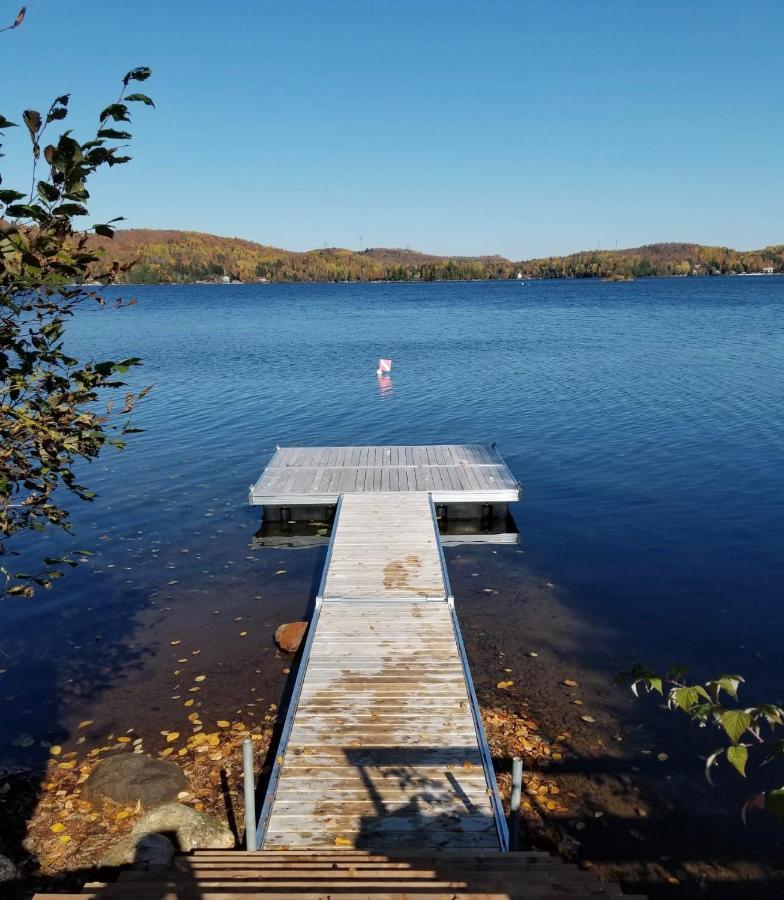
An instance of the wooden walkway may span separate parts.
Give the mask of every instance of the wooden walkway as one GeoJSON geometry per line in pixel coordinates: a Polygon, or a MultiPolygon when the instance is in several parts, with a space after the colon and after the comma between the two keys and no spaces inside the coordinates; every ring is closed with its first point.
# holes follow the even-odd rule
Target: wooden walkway
{"type": "Polygon", "coordinates": [[[326,564],[258,828],[259,847],[267,851],[315,851],[335,848],[504,851],[509,846],[506,826],[451,595],[435,513],[436,491],[414,489],[420,478],[444,484],[450,470],[460,467],[461,475],[448,489],[463,500],[487,502],[497,492],[497,475],[516,499],[520,489],[493,448],[450,446],[438,447],[292,448],[280,450],[254,487],[256,502],[312,503],[314,481],[329,493],[320,495],[323,502],[340,489],[326,564]],[[406,478],[395,476],[396,469],[406,470],[406,478]]]}
{"type": "Polygon", "coordinates": [[[501,848],[492,800],[493,783],[488,783],[450,604],[388,600],[382,603],[324,602],[319,609],[300,694],[263,840],[263,850],[336,848],[386,849],[501,848]]]}
{"type": "Polygon", "coordinates": [[[348,494],[341,499],[334,536],[331,546],[320,596],[324,599],[422,599],[447,600],[447,587],[436,522],[430,496],[425,493],[399,493],[394,495],[374,494],[348,494]]]}
{"type": "Polygon", "coordinates": [[[250,503],[256,505],[334,505],[341,495],[356,493],[423,492],[431,494],[435,503],[476,502],[511,502],[519,499],[521,488],[493,446],[477,445],[386,446],[279,448],[257,482],[250,489],[250,503]]]}

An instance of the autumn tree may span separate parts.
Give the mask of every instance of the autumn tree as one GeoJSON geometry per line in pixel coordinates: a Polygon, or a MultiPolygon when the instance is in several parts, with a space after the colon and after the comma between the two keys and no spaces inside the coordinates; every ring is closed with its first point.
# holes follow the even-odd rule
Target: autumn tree
{"type": "Polygon", "coordinates": [[[32,573],[15,572],[9,558],[18,554],[23,538],[53,526],[70,531],[69,498],[91,501],[95,495],[83,484],[77,470],[82,462],[95,459],[107,445],[124,446],[123,437],[132,431],[128,416],[142,393],[127,392],[121,376],[141,360],[78,360],[68,349],[66,324],[85,302],[106,303],[99,289],[88,288],[87,282],[114,283],[130,263],[120,265],[94,244],[95,234],[111,240],[116,220],[87,227],[79,224],[89,215],[88,183],[97,171],[127,163],[131,104],[154,105],[146,94],[129,92],[133,83],[145,81],[151,73],[145,66],[126,73],[118,98],[99,113],[96,132],[80,142],[69,129],[52,136],[52,130],[69,115],[69,94],[58,95],[44,114],[30,108],[21,112],[21,124],[0,115],[0,140],[11,129],[18,128],[15,152],[25,144],[30,155],[30,187],[18,190],[0,181],[0,558],[0,594],[32,595],[36,585],[48,588],[75,560],[72,555],[44,559],[32,573]],[[114,413],[110,397],[118,393],[124,398],[114,413]]]}

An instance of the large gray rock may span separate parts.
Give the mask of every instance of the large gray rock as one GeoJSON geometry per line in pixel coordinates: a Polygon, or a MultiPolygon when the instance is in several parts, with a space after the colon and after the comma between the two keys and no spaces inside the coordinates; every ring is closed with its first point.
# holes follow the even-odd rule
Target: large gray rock
{"type": "Polygon", "coordinates": [[[188,782],[180,768],[173,762],[151,758],[140,754],[130,753],[120,753],[104,759],[98,764],[83,785],[82,794],[85,799],[93,803],[104,798],[126,806],[134,805],[138,802],[145,808],[153,808],[176,799],[181,792],[190,790],[188,782]]]}
{"type": "Polygon", "coordinates": [[[19,873],[17,868],[13,862],[7,857],[0,854],[0,884],[12,881],[19,877],[19,873]]]}
{"type": "Polygon", "coordinates": [[[220,820],[213,816],[199,812],[187,806],[176,803],[168,803],[152,810],[143,816],[136,824],[132,833],[137,834],[154,832],[174,835],[180,851],[186,852],[196,849],[226,849],[235,847],[234,835],[220,820]]]}
{"type": "Polygon", "coordinates": [[[99,862],[99,867],[114,867],[132,864],[143,869],[165,868],[169,866],[175,854],[175,848],[171,841],[164,835],[155,833],[137,834],[133,833],[123,838],[104,855],[99,862]]]}

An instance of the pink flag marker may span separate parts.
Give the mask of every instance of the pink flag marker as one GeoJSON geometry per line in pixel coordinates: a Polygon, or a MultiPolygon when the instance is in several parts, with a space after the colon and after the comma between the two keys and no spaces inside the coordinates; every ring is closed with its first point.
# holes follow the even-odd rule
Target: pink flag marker
{"type": "Polygon", "coordinates": [[[381,375],[390,372],[392,367],[392,360],[390,359],[379,358],[378,364],[377,375],[381,375]]]}

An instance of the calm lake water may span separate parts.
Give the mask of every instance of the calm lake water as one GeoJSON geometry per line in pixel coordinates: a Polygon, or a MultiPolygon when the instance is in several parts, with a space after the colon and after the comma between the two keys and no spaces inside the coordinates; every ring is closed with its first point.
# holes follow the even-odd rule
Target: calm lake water
{"type": "Polygon", "coordinates": [[[686,662],[697,672],[742,671],[768,699],[784,695],[782,656],[784,561],[784,277],[637,280],[624,285],[586,281],[486,283],[188,286],[128,288],[139,304],[125,310],[86,311],[70,328],[73,351],[98,357],[140,356],[145,360],[133,383],[156,385],[133,419],[145,432],[85,471],[84,479],[101,497],[74,510],[75,538],[50,537],[46,553],[67,546],[94,550],[89,562],[34,599],[0,604],[0,757],[20,731],[51,734],[63,704],[88,705],[116,680],[142,668],[148,645],[138,615],[176,607],[185,621],[190,596],[216,607],[239,595],[270,619],[287,603],[302,611],[320,566],[319,551],[249,551],[259,514],[246,506],[248,488],[278,444],[495,442],[526,492],[516,512],[525,554],[508,551],[510,582],[520,566],[557,586],[578,624],[596,627],[602,642],[578,649],[611,676],[613,667],[643,659],[655,664],[686,662]],[[392,381],[381,387],[374,370],[379,355],[395,359],[392,381]],[[292,577],[274,577],[282,563],[292,577]]]}

